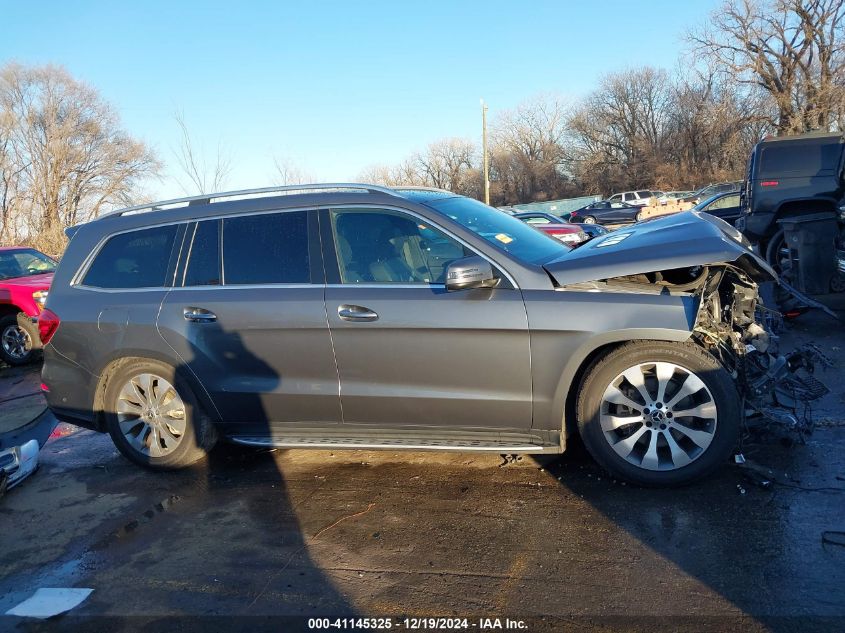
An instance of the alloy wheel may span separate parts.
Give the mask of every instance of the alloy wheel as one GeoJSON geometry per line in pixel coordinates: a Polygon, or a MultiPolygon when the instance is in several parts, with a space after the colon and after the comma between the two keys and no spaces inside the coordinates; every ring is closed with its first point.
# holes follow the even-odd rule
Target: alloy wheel
{"type": "Polygon", "coordinates": [[[186,412],[184,402],[173,385],[165,379],[155,374],[143,373],[129,379],[120,390],[115,409],[121,433],[133,449],[144,455],[152,457],[162,457],[171,453],[179,446],[186,432],[186,412]]]}
{"type": "Polygon", "coordinates": [[[668,362],[640,363],[618,374],[606,388],[602,397],[600,423],[604,438],[618,455],[633,465],[652,471],[669,471],[685,467],[703,455],[715,437],[717,421],[717,405],[710,390],[700,377],[682,366],[668,362]]]}
{"type": "Polygon", "coordinates": [[[0,335],[0,343],[8,356],[17,360],[21,360],[27,357],[32,351],[33,342],[28,332],[19,326],[13,324],[6,327],[0,335]]]}

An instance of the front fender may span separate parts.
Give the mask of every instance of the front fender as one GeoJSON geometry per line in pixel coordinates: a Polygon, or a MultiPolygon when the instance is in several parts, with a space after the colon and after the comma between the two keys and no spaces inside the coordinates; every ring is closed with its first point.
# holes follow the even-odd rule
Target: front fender
{"type": "Polygon", "coordinates": [[[526,294],[526,305],[531,333],[532,386],[533,390],[533,428],[558,431],[565,428],[567,400],[582,371],[602,348],[636,340],[655,340],[671,342],[685,342],[691,337],[700,301],[695,296],[628,292],[596,292],[559,290],[552,292],[526,294]]]}

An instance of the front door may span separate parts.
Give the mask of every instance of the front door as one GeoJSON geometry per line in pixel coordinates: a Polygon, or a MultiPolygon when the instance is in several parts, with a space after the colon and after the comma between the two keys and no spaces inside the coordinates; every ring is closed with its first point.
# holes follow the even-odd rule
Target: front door
{"type": "Polygon", "coordinates": [[[477,253],[422,218],[409,212],[381,209],[345,209],[321,212],[320,221],[327,275],[326,306],[339,372],[344,423],[385,427],[444,427],[467,429],[527,430],[531,424],[531,380],[528,324],[521,292],[504,279],[499,288],[447,292],[444,285],[445,269],[451,261],[477,253]]]}
{"type": "Polygon", "coordinates": [[[333,425],[341,422],[338,378],[324,306],[324,285],[316,229],[316,211],[287,211],[202,221],[189,227],[182,250],[184,263],[179,266],[175,285],[162,304],[159,320],[160,333],[205,387],[225,423],[233,423],[260,434],[272,425],[333,425]],[[309,222],[314,240],[309,249],[309,222]]]}

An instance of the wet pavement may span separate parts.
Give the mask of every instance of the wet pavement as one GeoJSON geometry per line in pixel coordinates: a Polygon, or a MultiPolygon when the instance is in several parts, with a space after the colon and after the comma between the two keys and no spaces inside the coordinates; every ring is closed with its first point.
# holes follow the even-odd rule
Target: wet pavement
{"type": "MultiPolygon", "coordinates": [[[[611,480],[577,446],[561,458],[523,458],[506,464],[496,455],[354,451],[254,451],[225,446],[201,467],[179,473],[149,473],[119,457],[108,437],[85,431],[51,440],[41,454],[41,469],[0,500],[0,614],[22,601],[40,587],[89,587],[95,591],[72,612],[43,624],[0,616],[0,630],[182,630],[307,628],[307,620],[283,620],[276,616],[454,616],[470,618],[469,627],[478,629],[482,617],[524,619],[530,630],[778,630],[845,630],[845,548],[824,536],[845,529],[845,382],[841,365],[821,376],[833,391],[816,409],[822,424],[806,444],[790,445],[777,436],[741,447],[754,471],[729,464],[708,481],[678,490],[643,490],[611,480]]],[[[812,338],[833,355],[845,347],[842,325],[813,316],[793,325],[787,339],[812,338]]]]}

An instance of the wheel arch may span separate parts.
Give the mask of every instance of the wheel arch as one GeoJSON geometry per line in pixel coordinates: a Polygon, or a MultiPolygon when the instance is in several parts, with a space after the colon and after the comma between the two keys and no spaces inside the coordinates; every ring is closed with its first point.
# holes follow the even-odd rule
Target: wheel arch
{"type": "Polygon", "coordinates": [[[635,342],[685,342],[691,339],[691,331],[683,330],[648,328],[650,329],[619,330],[603,333],[592,337],[582,344],[565,365],[559,381],[554,400],[555,404],[553,411],[554,419],[560,421],[561,437],[561,448],[565,449],[566,442],[572,433],[577,433],[576,422],[576,409],[577,397],[585,377],[592,366],[602,358],[624,344],[635,342]]]}
{"type": "Polygon", "coordinates": [[[121,349],[119,354],[115,353],[105,359],[100,370],[95,384],[93,396],[93,409],[95,416],[95,423],[100,431],[105,429],[105,393],[110,379],[119,369],[132,362],[154,361],[163,363],[173,368],[179,378],[185,381],[199,401],[204,411],[215,424],[220,421],[219,414],[210,397],[198,378],[190,368],[172,357],[150,350],[121,349]]]}
{"type": "Polygon", "coordinates": [[[0,303],[0,319],[12,315],[16,315],[23,312],[17,305],[10,303],[0,303]]]}
{"type": "Polygon", "coordinates": [[[827,197],[815,197],[811,198],[802,198],[788,199],[780,202],[773,210],[776,220],[780,219],[805,215],[826,211],[836,212],[837,208],[837,202],[833,198],[827,197]]]}

